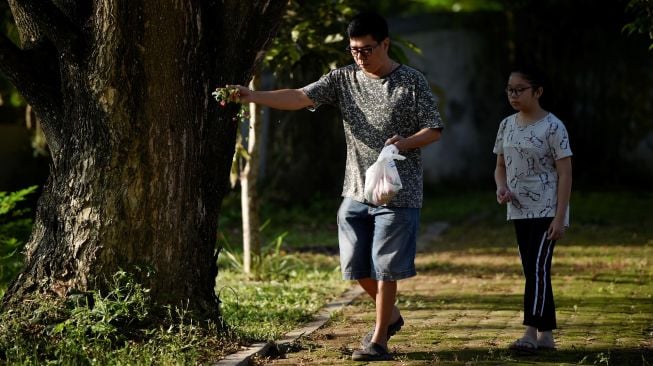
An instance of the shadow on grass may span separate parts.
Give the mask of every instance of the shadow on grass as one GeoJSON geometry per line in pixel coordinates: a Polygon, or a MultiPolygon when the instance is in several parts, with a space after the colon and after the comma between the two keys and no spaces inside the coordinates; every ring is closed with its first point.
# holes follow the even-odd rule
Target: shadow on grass
{"type": "MultiPolygon", "coordinates": [[[[438,310],[485,311],[517,311],[522,307],[523,301],[522,294],[462,294],[458,295],[446,294],[437,294],[438,290],[434,289],[435,294],[427,296],[423,295],[412,295],[400,294],[398,298],[400,308],[411,311],[422,310],[433,310],[436,315],[438,310]]],[[[558,310],[573,309],[574,304],[580,307],[579,314],[599,314],[603,315],[612,313],[619,314],[636,314],[642,311],[653,311],[653,304],[650,298],[644,297],[621,296],[607,294],[603,296],[595,296],[573,297],[561,295],[556,296],[556,302],[558,310]]],[[[358,299],[358,303],[372,306],[371,302],[366,299],[358,299]]],[[[623,325],[620,321],[614,324],[605,324],[606,326],[623,325]]],[[[575,323],[576,327],[584,324],[575,323]]],[[[595,326],[590,324],[586,325],[595,326]]]]}
{"type": "MultiPolygon", "coordinates": [[[[610,263],[595,263],[587,264],[560,261],[554,263],[551,273],[555,282],[556,277],[569,276],[574,276],[576,281],[601,282],[619,284],[643,285],[650,280],[650,274],[643,270],[633,274],[632,271],[638,271],[634,268],[625,268],[621,271],[617,271],[610,267],[610,263]],[[622,273],[627,270],[631,273],[622,273]]],[[[487,261],[463,264],[436,260],[428,263],[416,265],[416,270],[420,275],[431,276],[444,275],[483,278],[493,278],[498,275],[522,277],[523,272],[517,256],[509,263],[492,263],[487,261]]]]}
{"type": "MultiPolygon", "coordinates": [[[[499,225],[490,225],[486,223],[476,223],[474,224],[460,224],[451,228],[443,233],[441,237],[423,241],[420,252],[429,253],[465,251],[472,249],[492,249],[516,250],[517,246],[513,227],[511,223],[503,223],[499,225]]],[[[556,243],[556,251],[567,246],[596,248],[602,246],[620,248],[640,248],[650,246],[653,240],[653,220],[638,227],[630,225],[613,225],[601,227],[592,226],[590,227],[578,224],[572,226],[562,239],[556,243]]]]}
{"type": "Polygon", "coordinates": [[[438,350],[431,352],[412,352],[395,354],[395,359],[400,360],[429,361],[439,364],[446,364],[452,362],[460,362],[465,364],[472,362],[476,365],[493,365],[497,364],[504,365],[528,363],[529,364],[556,364],[605,365],[649,365],[653,357],[653,350],[642,348],[593,348],[591,349],[581,349],[550,351],[540,351],[534,354],[522,354],[508,350],[484,349],[438,350]]]}
{"type": "Polygon", "coordinates": [[[517,275],[521,276],[522,272],[521,265],[518,263],[509,264],[499,263],[495,264],[486,262],[475,264],[456,264],[449,262],[434,261],[424,264],[420,264],[416,266],[416,269],[419,274],[426,275],[462,275],[474,277],[485,277],[489,276],[493,277],[498,274],[507,275],[517,275]]]}
{"type": "MultiPolygon", "coordinates": [[[[486,348],[466,348],[458,350],[438,350],[418,352],[397,352],[393,354],[394,360],[399,362],[416,361],[427,361],[423,364],[446,365],[521,365],[526,364],[533,365],[542,364],[547,365],[556,364],[591,365],[622,365],[626,366],[649,365],[653,355],[652,349],[634,348],[601,348],[546,351],[539,351],[534,354],[520,353],[506,349],[486,348]]],[[[313,350],[323,348],[318,344],[304,344],[297,349],[287,350],[270,356],[274,358],[282,358],[284,353],[290,353],[302,350],[313,350]]],[[[342,360],[351,358],[352,349],[341,347],[339,350],[342,360]]]]}
{"type": "Polygon", "coordinates": [[[408,310],[421,310],[425,309],[442,310],[495,310],[514,310],[522,304],[522,295],[509,294],[491,295],[484,294],[472,295],[465,295],[437,294],[437,289],[434,289],[435,294],[431,296],[417,295],[410,295],[400,294],[398,298],[400,308],[408,310]]]}

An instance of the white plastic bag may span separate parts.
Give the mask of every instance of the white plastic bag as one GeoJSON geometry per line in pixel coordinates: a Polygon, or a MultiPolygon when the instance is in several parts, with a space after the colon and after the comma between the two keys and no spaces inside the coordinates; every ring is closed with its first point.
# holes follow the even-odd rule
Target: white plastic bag
{"type": "Polygon", "coordinates": [[[402,187],[401,180],[397,170],[395,160],[405,160],[404,156],[398,154],[399,151],[395,145],[391,144],[384,147],[379,155],[378,160],[366,170],[365,177],[365,187],[364,192],[365,198],[368,202],[378,206],[386,204],[391,200],[402,187]]]}

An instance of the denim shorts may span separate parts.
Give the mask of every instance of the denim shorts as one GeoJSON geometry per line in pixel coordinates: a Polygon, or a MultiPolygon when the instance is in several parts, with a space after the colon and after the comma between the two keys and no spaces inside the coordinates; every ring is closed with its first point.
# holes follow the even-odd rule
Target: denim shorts
{"type": "Polygon", "coordinates": [[[338,211],[338,225],[341,268],[344,280],[355,280],[367,278],[378,280],[396,281],[416,275],[415,265],[416,241],[419,226],[420,208],[379,207],[361,203],[350,198],[344,198],[338,211]]]}

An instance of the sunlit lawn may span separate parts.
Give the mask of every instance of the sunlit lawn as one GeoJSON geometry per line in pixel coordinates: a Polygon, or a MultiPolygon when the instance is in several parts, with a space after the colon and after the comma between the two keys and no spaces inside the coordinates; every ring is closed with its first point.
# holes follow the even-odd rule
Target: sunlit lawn
{"type": "MultiPolygon", "coordinates": [[[[505,347],[521,333],[521,296],[523,285],[512,225],[505,221],[504,208],[494,204],[493,192],[448,192],[447,195],[429,195],[422,216],[423,229],[432,221],[448,221],[451,225],[442,237],[428,244],[428,250],[418,255],[418,277],[403,283],[399,304],[413,321],[394,338],[396,357],[402,364],[472,364],[476,365],[561,364],[644,365],[651,364],[653,335],[653,220],[653,195],[649,193],[592,193],[574,192],[572,199],[572,226],[563,240],[556,245],[553,266],[553,281],[558,311],[558,351],[523,359],[507,351],[505,347]]],[[[226,317],[247,336],[258,339],[272,339],[306,319],[323,304],[344,290],[344,282],[340,280],[335,256],[301,254],[310,263],[313,257],[323,264],[321,274],[303,275],[272,283],[246,282],[232,272],[225,271],[221,286],[234,286],[239,295],[239,311],[235,312],[235,303],[227,292],[222,291],[225,309],[242,315],[226,317]],[[281,299],[277,307],[268,304],[281,299]],[[267,315],[247,316],[254,313],[267,315]]],[[[333,335],[306,341],[307,350],[289,355],[287,360],[274,360],[275,364],[295,364],[299,359],[308,364],[348,364],[348,352],[357,346],[357,333],[364,334],[373,318],[373,308],[369,301],[361,298],[323,331],[333,335]]],[[[293,254],[293,247],[305,250],[307,246],[334,248],[337,244],[334,222],[314,223],[305,218],[292,225],[292,216],[285,212],[284,229],[294,234],[286,249],[293,254]]],[[[329,214],[335,222],[336,201],[329,214]]],[[[279,230],[272,222],[266,230],[279,230]]]]}

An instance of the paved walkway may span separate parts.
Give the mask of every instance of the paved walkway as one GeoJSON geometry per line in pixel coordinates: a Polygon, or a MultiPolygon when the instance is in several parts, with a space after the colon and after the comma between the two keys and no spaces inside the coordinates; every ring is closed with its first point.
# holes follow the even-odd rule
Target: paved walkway
{"type": "MultiPolygon", "coordinates": [[[[653,244],[642,248],[623,249],[621,257],[609,254],[609,258],[578,259],[572,247],[553,261],[559,272],[553,279],[558,309],[558,351],[542,352],[534,356],[517,355],[507,350],[507,345],[522,334],[521,296],[523,283],[516,248],[476,248],[460,250],[454,248],[418,254],[418,276],[400,282],[398,304],[406,321],[404,328],[389,342],[396,360],[376,364],[401,365],[579,365],[653,365],[653,288],[651,264],[643,258],[653,258],[653,244]],[[644,269],[631,277],[629,268],[639,264],[644,269]],[[615,284],[629,279],[633,282],[620,286],[615,284]]],[[[320,329],[300,339],[293,351],[276,358],[258,359],[257,364],[282,365],[338,365],[363,364],[351,361],[351,352],[359,346],[361,337],[372,327],[374,319],[373,303],[362,295],[320,329]]],[[[436,233],[422,240],[438,241],[436,233]]]]}

